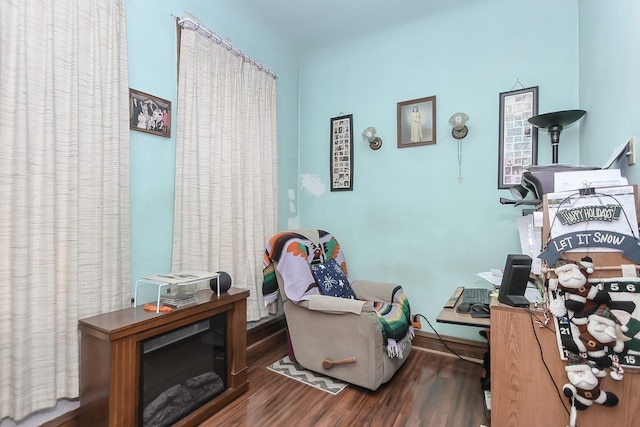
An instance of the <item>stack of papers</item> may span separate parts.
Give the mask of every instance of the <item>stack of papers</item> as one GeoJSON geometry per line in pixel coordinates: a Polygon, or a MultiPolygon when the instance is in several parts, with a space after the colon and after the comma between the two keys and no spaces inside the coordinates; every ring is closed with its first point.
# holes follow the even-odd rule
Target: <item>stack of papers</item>
{"type": "Polygon", "coordinates": [[[580,171],[558,172],[554,173],[554,192],[574,191],[585,188],[585,184],[591,188],[596,188],[628,185],[628,180],[621,175],[620,169],[602,169],[600,170],[590,170],[580,171]]]}

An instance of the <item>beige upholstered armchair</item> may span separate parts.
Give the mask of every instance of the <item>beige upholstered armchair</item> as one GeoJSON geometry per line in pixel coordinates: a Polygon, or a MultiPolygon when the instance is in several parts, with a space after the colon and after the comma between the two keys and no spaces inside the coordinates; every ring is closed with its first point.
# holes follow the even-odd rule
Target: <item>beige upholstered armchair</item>
{"type": "MultiPolygon", "coordinates": [[[[347,275],[347,267],[340,246],[332,235],[322,230],[297,230],[278,234],[270,239],[265,254],[265,279],[263,290],[267,304],[275,302],[279,296],[282,300],[295,360],[303,367],[374,391],[382,384],[388,381],[407,359],[411,351],[411,340],[413,333],[409,303],[399,285],[361,280],[349,282],[356,299],[342,298],[321,293],[314,267],[335,261],[347,275]]],[[[323,279],[336,288],[341,280],[323,279]]]]}

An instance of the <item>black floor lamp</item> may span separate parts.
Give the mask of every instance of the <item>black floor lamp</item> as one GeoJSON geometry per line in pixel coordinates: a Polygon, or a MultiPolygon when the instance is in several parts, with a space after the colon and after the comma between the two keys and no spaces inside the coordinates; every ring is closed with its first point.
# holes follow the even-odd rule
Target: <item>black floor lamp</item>
{"type": "Polygon", "coordinates": [[[537,115],[528,119],[529,123],[538,128],[547,130],[550,135],[552,146],[552,163],[554,164],[558,163],[558,149],[560,134],[564,127],[567,127],[580,119],[586,114],[586,110],[566,110],[564,111],[560,111],[537,115]]]}

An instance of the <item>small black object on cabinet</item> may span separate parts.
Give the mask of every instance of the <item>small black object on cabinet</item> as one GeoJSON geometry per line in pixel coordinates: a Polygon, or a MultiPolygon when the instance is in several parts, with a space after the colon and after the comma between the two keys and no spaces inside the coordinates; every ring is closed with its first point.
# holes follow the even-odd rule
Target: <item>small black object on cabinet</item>
{"type": "Polygon", "coordinates": [[[222,271],[218,271],[219,276],[214,278],[210,280],[210,287],[212,291],[217,292],[217,285],[219,281],[219,288],[220,292],[227,292],[230,288],[232,284],[232,279],[228,273],[222,271]]]}

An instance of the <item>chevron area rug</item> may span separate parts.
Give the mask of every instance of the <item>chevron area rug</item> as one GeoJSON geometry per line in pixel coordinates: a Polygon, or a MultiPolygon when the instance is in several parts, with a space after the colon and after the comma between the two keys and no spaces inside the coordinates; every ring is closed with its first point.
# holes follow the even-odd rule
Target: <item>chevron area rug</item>
{"type": "Polygon", "coordinates": [[[336,395],[342,391],[348,384],[339,380],[335,379],[307,370],[296,363],[291,361],[288,355],[267,367],[267,369],[303,383],[331,394],[336,395]]]}

